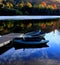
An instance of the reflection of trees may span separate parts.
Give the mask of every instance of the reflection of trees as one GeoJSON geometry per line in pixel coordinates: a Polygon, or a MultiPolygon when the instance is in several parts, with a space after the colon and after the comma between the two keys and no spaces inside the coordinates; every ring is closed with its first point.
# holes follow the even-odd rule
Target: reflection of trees
{"type": "Polygon", "coordinates": [[[30,31],[37,30],[41,29],[43,33],[44,32],[50,32],[56,30],[54,29],[58,29],[60,32],[60,20],[53,20],[49,21],[47,20],[41,21],[43,20],[39,21],[41,20],[33,20],[21,21],[17,20],[19,21],[0,21],[0,34],[4,34],[12,32],[25,32],[23,33],[30,31]]]}

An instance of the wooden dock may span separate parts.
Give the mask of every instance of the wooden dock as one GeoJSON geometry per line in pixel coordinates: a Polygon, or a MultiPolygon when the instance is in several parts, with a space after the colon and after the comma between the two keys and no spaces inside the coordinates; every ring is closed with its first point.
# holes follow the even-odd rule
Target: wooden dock
{"type": "Polygon", "coordinates": [[[9,33],[11,34],[4,35],[1,37],[0,38],[0,48],[10,43],[11,40],[16,37],[20,37],[21,35],[21,33],[9,33]]]}

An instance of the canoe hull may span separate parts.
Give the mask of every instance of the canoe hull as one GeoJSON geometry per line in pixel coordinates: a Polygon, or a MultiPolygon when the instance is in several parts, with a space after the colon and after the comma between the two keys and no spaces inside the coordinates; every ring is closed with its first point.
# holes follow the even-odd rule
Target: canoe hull
{"type": "Polygon", "coordinates": [[[47,40],[43,42],[37,42],[39,43],[35,42],[36,43],[30,42],[24,42],[26,43],[22,42],[12,41],[12,42],[14,46],[14,47],[18,49],[19,48],[37,48],[46,47],[47,45],[48,40],[47,40]],[[31,44],[30,45],[30,43],[31,43],[31,44]]]}

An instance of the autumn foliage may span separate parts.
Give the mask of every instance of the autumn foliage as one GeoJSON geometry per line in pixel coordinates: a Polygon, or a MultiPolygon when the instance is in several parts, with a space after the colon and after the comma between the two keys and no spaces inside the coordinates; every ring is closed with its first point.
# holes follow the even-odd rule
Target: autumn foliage
{"type": "Polygon", "coordinates": [[[44,1],[39,3],[40,4],[35,4],[34,2],[34,4],[30,2],[26,1],[27,2],[22,1],[15,4],[14,2],[6,1],[2,2],[1,0],[0,2],[0,15],[51,15],[55,14],[53,15],[58,14],[56,15],[60,14],[60,10],[58,10],[58,8],[56,4],[48,4],[44,1]],[[57,12],[58,12],[58,13],[57,14],[57,12]]]}
{"type": "Polygon", "coordinates": [[[6,1],[8,2],[3,3],[5,2],[2,2],[2,0],[0,0],[0,4],[4,5],[4,7],[10,8],[14,8],[15,6],[20,7],[22,7],[26,6],[30,8],[34,7],[34,5],[36,5],[39,9],[39,7],[42,8],[40,7],[44,8],[48,8],[52,7],[53,9],[57,9],[57,5],[55,4],[48,5],[50,4],[48,4],[44,1],[39,4],[32,4],[33,3],[26,1],[28,2],[23,2],[23,1],[16,4],[15,4],[12,2],[6,1]]]}
{"type": "Polygon", "coordinates": [[[57,5],[55,4],[52,5],[54,9],[57,9],[57,5]]]}
{"type": "Polygon", "coordinates": [[[46,2],[43,1],[41,4],[46,7],[47,6],[46,2]]]}
{"type": "Polygon", "coordinates": [[[5,34],[7,33],[18,32],[16,33],[21,32],[19,33],[23,32],[24,32],[24,33],[28,31],[41,29],[42,31],[49,32],[50,31],[51,33],[52,29],[54,31],[56,29],[60,30],[60,20],[53,20],[49,19],[51,20],[28,20],[28,24],[26,20],[25,19],[23,23],[23,19],[22,21],[20,20],[15,21],[17,20],[10,21],[12,20],[8,20],[0,21],[0,34],[5,34]]]}

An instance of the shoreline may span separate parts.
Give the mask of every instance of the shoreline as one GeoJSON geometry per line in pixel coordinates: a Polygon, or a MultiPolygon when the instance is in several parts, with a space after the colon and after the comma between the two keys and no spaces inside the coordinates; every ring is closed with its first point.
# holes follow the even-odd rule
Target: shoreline
{"type": "Polygon", "coordinates": [[[36,19],[34,20],[39,19],[37,20],[42,19],[54,19],[58,18],[59,20],[60,16],[28,16],[24,15],[26,16],[0,16],[0,20],[32,20],[36,19]]]}

